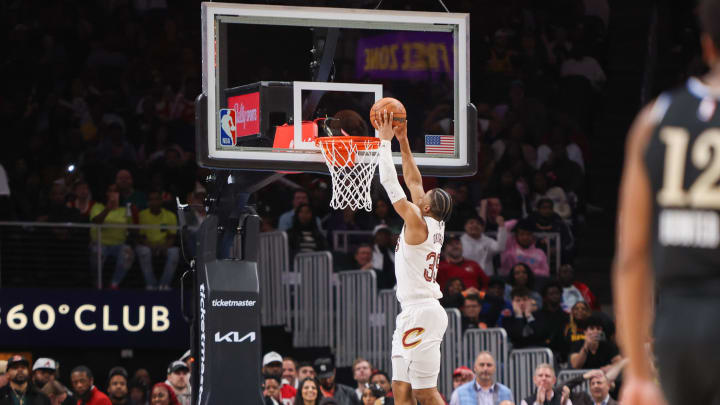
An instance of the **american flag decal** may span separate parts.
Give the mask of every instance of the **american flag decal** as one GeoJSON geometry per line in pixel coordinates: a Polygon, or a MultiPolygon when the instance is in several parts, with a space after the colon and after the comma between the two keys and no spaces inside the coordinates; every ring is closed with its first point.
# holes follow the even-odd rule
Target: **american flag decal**
{"type": "Polygon", "coordinates": [[[454,135],[425,135],[425,153],[432,154],[454,154],[455,150],[455,140],[454,135]]]}

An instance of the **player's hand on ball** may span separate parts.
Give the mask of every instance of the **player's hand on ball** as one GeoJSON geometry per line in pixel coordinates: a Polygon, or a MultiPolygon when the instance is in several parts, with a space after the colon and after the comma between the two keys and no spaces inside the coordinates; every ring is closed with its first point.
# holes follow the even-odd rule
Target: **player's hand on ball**
{"type": "Polygon", "coordinates": [[[379,117],[379,121],[376,121],[375,124],[379,131],[379,139],[391,141],[394,135],[392,126],[393,116],[392,112],[388,113],[386,109],[379,114],[377,114],[379,117]]]}
{"type": "Polygon", "coordinates": [[[620,399],[619,403],[632,405],[636,404],[641,405],[667,405],[659,387],[652,381],[648,379],[640,379],[631,377],[625,382],[620,395],[620,399]]]}
{"type": "Polygon", "coordinates": [[[399,141],[406,140],[407,138],[407,121],[406,121],[401,124],[395,126],[393,129],[395,136],[399,141]]]}

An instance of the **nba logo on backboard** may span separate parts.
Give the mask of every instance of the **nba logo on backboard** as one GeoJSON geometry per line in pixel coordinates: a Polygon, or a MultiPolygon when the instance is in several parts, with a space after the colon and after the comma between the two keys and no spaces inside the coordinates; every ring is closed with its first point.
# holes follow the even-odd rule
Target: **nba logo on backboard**
{"type": "Polygon", "coordinates": [[[234,146],[236,139],[236,111],[233,109],[220,109],[219,122],[220,120],[220,144],[224,146],[234,146]]]}

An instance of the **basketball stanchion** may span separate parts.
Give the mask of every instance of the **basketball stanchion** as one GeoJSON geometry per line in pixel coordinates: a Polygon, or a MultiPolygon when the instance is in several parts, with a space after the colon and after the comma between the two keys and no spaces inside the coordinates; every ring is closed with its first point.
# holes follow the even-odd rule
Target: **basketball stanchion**
{"type": "Polygon", "coordinates": [[[320,148],[331,175],[332,185],[332,198],[329,206],[335,209],[343,209],[347,207],[356,210],[362,208],[369,212],[373,209],[370,191],[370,185],[378,163],[380,139],[373,137],[345,136],[316,138],[316,145],[320,148]]]}

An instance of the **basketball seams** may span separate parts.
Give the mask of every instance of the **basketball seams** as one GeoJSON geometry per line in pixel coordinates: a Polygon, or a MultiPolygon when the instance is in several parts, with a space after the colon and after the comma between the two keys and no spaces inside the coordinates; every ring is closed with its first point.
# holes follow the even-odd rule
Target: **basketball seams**
{"type": "Polygon", "coordinates": [[[395,123],[404,123],[406,119],[406,112],[404,106],[401,102],[393,98],[387,97],[380,100],[371,108],[370,115],[370,121],[374,128],[375,124],[375,121],[377,121],[379,112],[386,108],[393,112],[393,126],[395,126],[395,123]],[[392,106],[389,109],[388,106],[392,106]]]}

